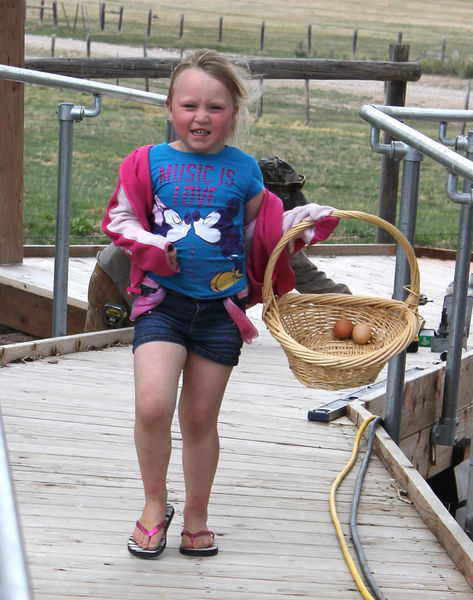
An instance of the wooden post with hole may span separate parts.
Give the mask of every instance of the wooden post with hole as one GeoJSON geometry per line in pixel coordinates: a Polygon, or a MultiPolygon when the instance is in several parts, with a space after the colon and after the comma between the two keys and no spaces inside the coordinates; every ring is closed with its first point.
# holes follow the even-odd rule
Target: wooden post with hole
{"type": "MultiPolygon", "coordinates": [[[[0,80],[0,141],[0,264],[22,263],[23,259],[23,137],[24,115],[24,84],[4,80],[0,80]]],[[[24,39],[25,3],[14,0],[0,0],[0,63],[6,65],[24,67],[24,39]]]]}
{"type": "MultiPolygon", "coordinates": [[[[388,155],[383,155],[381,165],[380,189],[379,193],[378,216],[384,219],[390,223],[395,225],[396,219],[397,200],[399,181],[399,161],[391,159],[388,155]]],[[[405,106],[406,90],[407,86],[406,81],[388,81],[386,87],[386,95],[385,104],[391,106],[405,106]]],[[[390,60],[396,62],[407,62],[409,58],[410,45],[397,44],[390,46],[390,60]]],[[[388,232],[378,227],[376,234],[376,243],[392,243],[392,239],[388,232]]],[[[384,139],[384,144],[389,144],[393,139],[389,134],[385,134],[384,139]]]]}

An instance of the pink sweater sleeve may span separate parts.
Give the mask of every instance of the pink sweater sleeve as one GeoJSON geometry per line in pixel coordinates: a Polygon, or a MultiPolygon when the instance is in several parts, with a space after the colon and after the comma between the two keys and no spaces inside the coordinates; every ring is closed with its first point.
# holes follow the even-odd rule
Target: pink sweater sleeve
{"type": "Polygon", "coordinates": [[[149,146],[136,150],[125,159],[120,167],[120,176],[115,190],[108,204],[101,228],[110,238],[114,244],[122,248],[125,253],[129,256],[135,268],[145,271],[150,270],[159,275],[166,276],[171,275],[179,271],[178,265],[172,265],[169,259],[169,251],[173,249],[173,245],[165,237],[151,233],[148,218],[152,208],[152,189],[148,158],[149,146]]]}

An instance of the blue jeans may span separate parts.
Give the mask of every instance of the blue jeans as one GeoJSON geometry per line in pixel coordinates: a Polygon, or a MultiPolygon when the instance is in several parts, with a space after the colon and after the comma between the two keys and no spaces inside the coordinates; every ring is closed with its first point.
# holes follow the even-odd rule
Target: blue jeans
{"type": "Polygon", "coordinates": [[[136,320],[133,347],[133,351],[140,345],[148,342],[159,341],[165,341],[183,345],[186,349],[212,361],[229,366],[237,366],[243,342],[239,330],[230,317],[221,300],[198,300],[184,295],[172,290],[166,289],[166,296],[162,302],[150,311],[139,316],[136,320]]]}

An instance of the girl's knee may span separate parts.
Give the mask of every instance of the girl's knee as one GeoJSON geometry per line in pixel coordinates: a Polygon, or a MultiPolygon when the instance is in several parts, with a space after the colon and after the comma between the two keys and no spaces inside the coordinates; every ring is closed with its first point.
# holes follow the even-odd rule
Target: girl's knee
{"type": "Polygon", "coordinates": [[[193,407],[191,408],[180,412],[180,421],[181,431],[183,435],[190,435],[194,437],[204,437],[216,430],[217,423],[217,419],[214,411],[208,410],[207,407],[199,408],[193,407]]]}
{"type": "Polygon", "coordinates": [[[141,396],[136,398],[135,407],[136,415],[136,419],[144,423],[150,425],[163,424],[170,426],[173,416],[174,409],[172,402],[168,402],[162,399],[158,399],[153,395],[148,395],[142,394],[141,396]]]}

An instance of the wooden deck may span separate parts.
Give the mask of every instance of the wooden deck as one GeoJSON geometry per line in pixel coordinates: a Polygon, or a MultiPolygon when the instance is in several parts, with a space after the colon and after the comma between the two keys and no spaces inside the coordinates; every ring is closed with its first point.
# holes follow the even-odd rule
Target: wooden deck
{"type": "MultiPolygon", "coordinates": [[[[293,378],[281,349],[254,314],[261,336],[243,351],[242,359],[230,382],[220,417],[221,457],[211,503],[209,524],[217,533],[220,555],[206,560],[183,557],[178,552],[184,494],[180,461],[180,434],[176,423],[173,428],[174,450],[169,471],[169,494],[177,513],[169,532],[167,552],[158,561],[141,561],[128,554],[125,541],[142,507],[142,493],[133,444],[133,390],[131,349],[126,346],[63,355],[9,364],[0,371],[2,385],[1,406],[35,600],[90,598],[97,600],[157,598],[274,599],[278,598],[355,599],[361,596],[344,561],[329,513],[329,492],[332,482],[349,459],[357,429],[346,416],[330,424],[308,422],[307,410],[346,394],[307,389],[293,378]]],[[[416,598],[422,600],[471,599],[473,590],[392,477],[377,457],[373,455],[365,482],[359,513],[359,531],[368,563],[380,588],[389,600],[416,598]]],[[[360,459],[341,487],[337,496],[338,514],[348,536],[351,500],[360,459]]],[[[439,300],[453,272],[438,275],[430,286],[437,289],[435,312],[439,316],[439,300]]],[[[433,362],[439,358],[425,349],[407,357],[410,361],[433,362]]],[[[358,266],[349,283],[355,291],[360,271],[358,266]]],[[[369,258],[369,268],[379,271],[379,264],[369,258]]],[[[433,303],[426,306],[434,316],[433,303]]],[[[433,296],[423,285],[420,291],[433,296]]]]}

